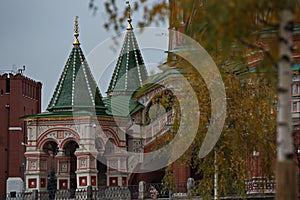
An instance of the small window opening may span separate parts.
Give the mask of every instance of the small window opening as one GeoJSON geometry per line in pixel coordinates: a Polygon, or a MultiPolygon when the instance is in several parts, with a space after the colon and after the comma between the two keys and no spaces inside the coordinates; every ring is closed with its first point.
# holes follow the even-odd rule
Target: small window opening
{"type": "Polygon", "coordinates": [[[6,93],[10,93],[10,79],[8,76],[6,79],[6,93]]]}

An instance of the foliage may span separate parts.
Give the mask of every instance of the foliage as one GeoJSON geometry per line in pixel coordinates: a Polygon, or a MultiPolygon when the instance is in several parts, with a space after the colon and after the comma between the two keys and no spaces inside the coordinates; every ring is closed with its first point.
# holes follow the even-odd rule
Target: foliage
{"type": "MultiPolygon", "coordinates": [[[[168,1],[166,0],[155,1],[141,0],[130,1],[131,7],[131,12],[142,12],[143,16],[137,23],[139,27],[145,27],[149,25],[154,22],[158,24],[165,22],[167,20],[166,15],[167,17],[169,12],[168,1]]],[[[96,0],[90,0],[89,6],[91,10],[96,13],[100,7],[104,6],[105,10],[108,15],[108,20],[103,25],[107,30],[112,29],[116,31],[116,32],[124,30],[126,24],[125,22],[127,18],[127,8],[123,5],[125,5],[125,0],[121,3],[115,0],[106,0],[100,3],[100,1],[96,2],[96,0]]]]}
{"type": "MultiPolygon", "coordinates": [[[[238,50],[244,53],[250,48],[255,51],[262,51],[266,56],[266,63],[262,62],[265,66],[276,65],[278,52],[276,46],[272,41],[268,49],[256,42],[263,37],[272,37],[277,36],[280,18],[280,11],[287,3],[286,1],[252,0],[244,0],[246,1],[234,0],[168,0],[153,1],[145,0],[133,0],[129,2],[133,5],[131,8],[133,12],[143,13],[143,18],[137,19],[139,27],[143,27],[148,26],[154,23],[159,24],[169,20],[169,26],[185,33],[200,42],[210,54],[217,53],[224,58],[231,56],[233,52],[238,50]],[[221,47],[222,53],[219,52],[221,47]],[[183,18],[187,19],[184,22],[183,18]]],[[[103,26],[107,29],[113,29],[117,32],[124,29],[125,21],[127,17],[127,9],[125,5],[121,4],[114,0],[105,0],[103,4],[109,17],[103,26]]],[[[299,22],[300,10],[300,3],[296,0],[287,0],[293,5],[295,22],[299,22]]],[[[98,9],[99,5],[97,5],[96,0],[90,0],[90,9],[98,9]]]]}
{"type": "Polygon", "coordinates": [[[147,125],[154,121],[158,119],[164,114],[167,112],[169,112],[173,109],[175,109],[177,114],[180,112],[178,108],[178,101],[172,92],[173,91],[168,90],[164,90],[154,95],[156,96],[154,96],[151,100],[151,101],[146,109],[145,116],[145,120],[144,125],[147,125]]]}
{"type": "MultiPolygon", "coordinates": [[[[223,78],[226,87],[227,103],[228,101],[226,124],[216,147],[217,155],[217,162],[219,170],[219,190],[222,195],[231,194],[244,194],[244,183],[245,179],[252,175],[251,168],[247,162],[250,157],[251,160],[253,151],[260,151],[260,163],[262,175],[270,178],[273,174],[273,170],[272,165],[276,150],[275,142],[276,134],[276,99],[275,90],[271,83],[265,79],[254,74],[248,74],[244,77],[238,76],[228,66],[222,66],[223,78]]],[[[202,142],[205,136],[210,119],[211,108],[211,104],[207,88],[203,80],[191,66],[186,62],[182,60],[176,64],[176,68],[181,68],[185,77],[190,83],[197,95],[200,112],[200,125],[195,139],[189,149],[180,158],[176,163],[179,164],[190,166],[199,174],[201,178],[195,192],[205,197],[209,198],[213,189],[214,173],[214,151],[203,159],[199,159],[198,154],[202,142]]],[[[176,115],[173,126],[169,134],[162,139],[156,140],[156,149],[160,149],[163,146],[169,144],[174,138],[180,125],[180,113],[178,116],[178,101],[174,102],[174,98],[167,90],[159,93],[152,99],[153,103],[158,103],[166,108],[166,110],[172,109],[176,110],[176,115]]],[[[164,185],[176,191],[175,177],[173,173],[173,164],[170,164],[165,170],[164,185]]],[[[176,155],[181,146],[175,146],[167,153],[176,155]]],[[[185,134],[189,134],[190,127],[186,127],[185,134]]],[[[188,96],[183,92],[182,96],[188,96]]]]}
{"type": "MultiPolygon", "coordinates": [[[[142,8],[144,16],[139,25],[144,26],[160,20],[168,13],[170,27],[185,33],[201,43],[201,44],[212,56],[217,64],[223,71],[222,75],[226,88],[226,93],[228,105],[226,124],[216,147],[217,155],[217,163],[219,171],[219,188],[220,194],[237,193],[244,193],[244,181],[249,174],[246,167],[247,158],[251,157],[253,151],[260,151],[262,175],[272,176],[272,165],[276,149],[276,117],[277,111],[275,87],[277,80],[278,47],[280,12],[286,5],[288,1],[250,0],[241,1],[237,0],[175,0],[155,2],[151,7],[148,0],[136,0],[133,4],[133,12],[142,8]],[[248,60],[260,60],[256,66],[256,72],[264,72],[255,74],[247,73],[243,76],[238,76],[233,66],[237,66],[248,69],[248,60]]],[[[198,154],[200,146],[206,132],[210,117],[210,102],[208,92],[204,83],[200,76],[183,61],[177,60],[177,66],[184,68],[186,77],[190,82],[198,96],[200,111],[200,125],[197,136],[192,145],[180,159],[181,163],[187,164],[197,169],[199,173],[203,173],[203,177],[199,183],[198,192],[205,197],[210,197],[213,188],[214,162],[213,152],[203,159],[199,159],[198,154]]],[[[109,21],[105,27],[109,28],[113,27],[117,31],[122,27],[126,18],[126,12],[120,17],[115,0],[107,0],[105,4],[107,12],[110,16],[109,21]]],[[[299,22],[300,1],[288,0],[294,12],[294,21],[299,22]]],[[[169,185],[174,184],[171,166],[166,169],[165,183],[169,185]]]]}
{"type": "MultiPolygon", "coordinates": [[[[219,170],[219,190],[221,195],[243,193],[244,191],[244,181],[252,172],[248,171],[247,159],[252,157],[253,151],[260,151],[262,175],[269,177],[273,175],[273,170],[272,165],[276,150],[275,142],[276,134],[276,99],[275,91],[270,82],[253,74],[248,74],[247,78],[238,76],[232,72],[231,68],[223,67],[223,77],[226,87],[227,103],[228,101],[226,124],[216,147],[217,155],[217,163],[219,170]]],[[[211,104],[206,86],[204,82],[188,64],[183,61],[178,66],[184,68],[186,78],[188,79],[197,95],[200,109],[200,126],[196,137],[191,146],[179,160],[178,162],[196,169],[197,173],[203,175],[195,192],[205,197],[210,197],[213,188],[214,174],[214,151],[203,159],[199,159],[198,154],[201,145],[206,133],[210,118],[210,108],[211,104]]],[[[174,184],[174,175],[171,169],[171,164],[166,170],[166,174],[164,180],[164,184],[169,186],[174,184]]],[[[169,139],[159,143],[160,146],[168,143],[174,138],[170,137],[169,139]]],[[[175,146],[174,152],[181,147],[175,146]]],[[[188,129],[185,134],[188,134],[188,129]]]]}

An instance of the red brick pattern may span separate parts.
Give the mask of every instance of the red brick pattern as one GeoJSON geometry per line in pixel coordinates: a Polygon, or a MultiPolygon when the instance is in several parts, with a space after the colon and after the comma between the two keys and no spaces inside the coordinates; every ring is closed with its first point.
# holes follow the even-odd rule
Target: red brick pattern
{"type": "Polygon", "coordinates": [[[19,177],[24,178],[24,159],[25,146],[21,145],[22,142],[26,144],[25,125],[24,121],[21,118],[22,116],[36,114],[41,112],[41,91],[42,85],[40,82],[36,82],[18,73],[19,74],[4,74],[0,75],[0,114],[1,118],[0,123],[0,139],[1,143],[0,148],[0,156],[1,160],[0,169],[0,183],[5,183],[0,185],[0,195],[6,192],[6,181],[8,177],[19,177]],[[10,87],[7,89],[8,83],[10,87]],[[9,130],[10,126],[12,130],[9,130]]]}

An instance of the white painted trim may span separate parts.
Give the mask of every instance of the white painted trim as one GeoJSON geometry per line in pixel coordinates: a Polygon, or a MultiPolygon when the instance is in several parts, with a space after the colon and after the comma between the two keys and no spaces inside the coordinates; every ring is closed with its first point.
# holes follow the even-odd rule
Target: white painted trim
{"type": "Polygon", "coordinates": [[[22,131],[22,127],[9,127],[8,130],[11,131],[22,131]]]}

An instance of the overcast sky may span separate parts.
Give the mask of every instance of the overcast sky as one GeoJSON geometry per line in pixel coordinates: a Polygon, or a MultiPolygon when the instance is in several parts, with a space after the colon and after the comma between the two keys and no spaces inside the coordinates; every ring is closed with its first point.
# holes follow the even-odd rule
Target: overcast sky
{"type": "MultiPolygon", "coordinates": [[[[109,38],[115,35],[115,33],[106,31],[103,27],[103,24],[106,19],[104,13],[101,8],[97,15],[93,15],[93,13],[88,6],[89,0],[53,0],[49,1],[33,0],[3,0],[0,4],[0,67],[1,73],[5,70],[17,69],[25,65],[26,67],[25,75],[35,80],[43,83],[42,100],[42,110],[45,110],[49,102],[61,73],[73,46],[72,44],[74,39],[73,35],[74,19],[77,14],[79,18],[80,34],[79,39],[84,53],[93,72],[98,69],[91,65],[89,58],[90,52],[98,53],[98,59],[104,53],[103,46],[96,51],[91,51],[101,44],[109,38]]],[[[153,52],[148,49],[150,57],[146,55],[147,49],[143,52],[146,63],[149,62],[148,70],[153,63],[162,61],[162,50],[158,53],[161,55],[153,56],[159,52],[153,52]]],[[[111,70],[106,69],[105,78],[96,77],[103,96],[107,88],[107,85],[111,75],[111,70]]],[[[118,48],[112,55],[117,58],[119,52],[118,48]]],[[[167,50],[167,43],[164,42],[162,49],[167,50]]],[[[110,63],[109,68],[114,69],[114,63],[110,63]]],[[[133,25],[135,26],[134,19],[135,15],[133,15],[133,25]]]]}

